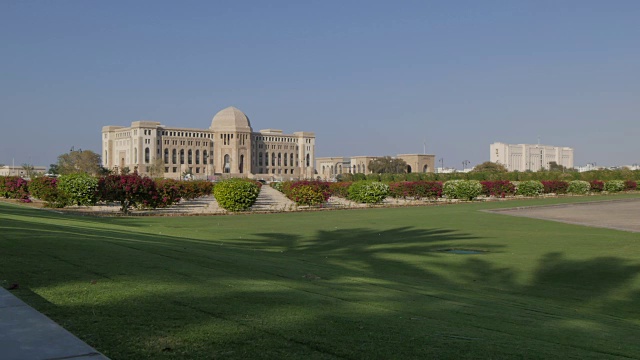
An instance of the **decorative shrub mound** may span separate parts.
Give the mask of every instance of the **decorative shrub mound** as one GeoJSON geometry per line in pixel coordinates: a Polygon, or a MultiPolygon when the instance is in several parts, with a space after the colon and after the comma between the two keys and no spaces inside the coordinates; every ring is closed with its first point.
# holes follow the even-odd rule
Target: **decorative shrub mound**
{"type": "Polygon", "coordinates": [[[526,181],[518,182],[516,189],[516,194],[524,196],[538,196],[543,193],[544,189],[543,185],[540,181],[536,180],[530,180],[526,181]]]}
{"type": "Polygon", "coordinates": [[[395,182],[389,183],[389,196],[403,199],[412,198],[417,200],[424,198],[432,198],[434,199],[442,196],[443,186],[442,182],[430,181],[404,181],[400,182],[395,182]]]}
{"type": "Polygon", "coordinates": [[[382,202],[388,196],[389,190],[389,186],[383,183],[374,181],[359,181],[352,183],[348,190],[348,199],[361,203],[374,204],[382,202]]]}
{"type": "Polygon", "coordinates": [[[20,177],[16,176],[0,177],[0,196],[9,199],[17,199],[23,202],[30,202],[28,188],[28,182],[20,177]]]}
{"type": "Polygon", "coordinates": [[[130,208],[136,206],[146,206],[156,208],[161,202],[161,200],[156,187],[156,183],[149,177],[141,177],[138,173],[124,175],[111,175],[99,179],[98,184],[98,188],[99,200],[107,202],[119,202],[121,206],[121,211],[126,214],[130,212],[130,208]]]}
{"type": "Polygon", "coordinates": [[[297,204],[300,205],[306,205],[310,206],[323,204],[328,200],[331,195],[329,183],[320,181],[295,181],[285,182],[283,185],[283,191],[286,196],[297,204]]]}
{"type": "Polygon", "coordinates": [[[81,206],[85,206],[94,205],[98,199],[97,189],[98,191],[98,179],[85,173],[75,173],[77,174],[72,174],[60,176],[57,183],[57,189],[62,194],[67,205],[75,204],[81,206]]]}
{"type": "Polygon", "coordinates": [[[633,190],[637,189],[637,184],[635,181],[631,180],[626,180],[624,183],[625,187],[624,190],[627,191],[633,190]]]}
{"type": "Polygon", "coordinates": [[[611,192],[619,192],[624,190],[625,188],[625,182],[621,180],[610,180],[604,183],[604,191],[611,192]]]}
{"type": "Polygon", "coordinates": [[[446,197],[452,199],[456,199],[471,200],[475,198],[481,194],[483,188],[481,183],[477,180],[450,180],[445,182],[443,186],[443,192],[446,197]]]}
{"type": "Polygon", "coordinates": [[[599,180],[593,180],[589,182],[590,186],[590,191],[593,192],[602,192],[604,189],[604,182],[599,180]]]}
{"type": "Polygon", "coordinates": [[[544,188],[543,192],[546,194],[552,193],[559,194],[566,194],[567,192],[567,188],[569,187],[569,183],[567,181],[559,180],[544,180],[540,182],[542,183],[544,188]]]}
{"type": "Polygon", "coordinates": [[[581,180],[575,180],[570,182],[568,187],[567,192],[573,194],[587,194],[590,190],[591,186],[589,182],[581,180]]]}
{"type": "Polygon", "coordinates": [[[514,184],[507,180],[494,180],[492,181],[481,181],[482,189],[482,194],[488,196],[505,197],[508,195],[515,195],[516,188],[514,184]]]}
{"type": "Polygon", "coordinates": [[[68,203],[68,200],[61,191],[58,190],[58,179],[51,177],[41,176],[43,177],[38,177],[31,180],[28,185],[30,195],[45,202],[45,205],[49,207],[54,207],[58,208],[63,207],[68,203]]]}
{"type": "Polygon", "coordinates": [[[255,203],[260,191],[260,187],[255,182],[244,179],[239,179],[235,178],[221,181],[215,185],[213,192],[214,196],[221,207],[229,211],[243,211],[248,209],[255,203]]]}
{"type": "Polygon", "coordinates": [[[349,197],[348,196],[348,189],[352,183],[353,182],[334,182],[329,184],[329,189],[331,196],[337,196],[345,198],[349,197]]]}

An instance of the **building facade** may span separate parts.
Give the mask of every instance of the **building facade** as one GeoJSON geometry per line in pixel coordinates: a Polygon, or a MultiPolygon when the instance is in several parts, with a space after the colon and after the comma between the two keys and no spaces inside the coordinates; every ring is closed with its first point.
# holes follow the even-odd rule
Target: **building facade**
{"type": "Polygon", "coordinates": [[[301,179],[314,177],[315,151],[315,134],[311,132],[296,132],[292,134],[284,134],[282,130],[268,129],[254,132],[249,119],[243,112],[233,106],[220,111],[214,116],[208,129],[198,129],[166,126],[154,121],[134,121],[129,127],[113,126],[105,126],[102,130],[102,159],[104,167],[117,171],[126,167],[132,171],[136,168],[140,174],[170,178],[181,178],[187,174],[198,179],[212,179],[218,176],[241,177],[270,180],[301,179]]]}
{"type": "Polygon", "coordinates": [[[573,148],[534,144],[509,144],[497,142],[490,145],[490,161],[504,165],[508,171],[537,171],[547,169],[552,161],[567,168],[574,168],[574,152],[573,148]]]}
{"type": "MultiPolygon", "coordinates": [[[[331,180],[335,179],[337,175],[350,173],[353,174],[357,173],[370,174],[369,166],[369,162],[379,157],[376,156],[355,156],[353,157],[320,157],[316,159],[316,164],[317,176],[323,180],[331,180]]],[[[399,172],[420,172],[425,173],[430,172],[434,172],[435,155],[419,154],[398,154],[395,158],[404,160],[407,164],[406,169],[399,170],[399,172]]]]}
{"type": "Polygon", "coordinates": [[[0,166],[0,176],[13,176],[28,177],[29,175],[36,176],[44,175],[46,171],[46,167],[38,166],[33,166],[32,168],[28,169],[23,166],[14,166],[6,165],[4,166],[0,166]]]}

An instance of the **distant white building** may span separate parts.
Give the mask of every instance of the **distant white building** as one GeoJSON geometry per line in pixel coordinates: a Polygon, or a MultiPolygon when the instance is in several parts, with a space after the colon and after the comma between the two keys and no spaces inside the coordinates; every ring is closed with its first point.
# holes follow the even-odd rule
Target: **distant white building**
{"type": "Polygon", "coordinates": [[[567,168],[574,168],[574,152],[573,148],[567,147],[560,147],[547,145],[533,144],[509,144],[497,142],[490,145],[490,161],[504,165],[508,171],[538,171],[542,169],[549,169],[549,163],[554,162],[567,168]]]}
{"type": "Polygon", "coordinates": [[[28,176],[30,171],[34,175],[40,175],[46,173],[46,167],[40,166],[34,166],[29,172],[25,167],[21,166],[14,166],[6,165],[4,166],[0,166],[0,176],[17,176],[24,177],[28,176]]]}

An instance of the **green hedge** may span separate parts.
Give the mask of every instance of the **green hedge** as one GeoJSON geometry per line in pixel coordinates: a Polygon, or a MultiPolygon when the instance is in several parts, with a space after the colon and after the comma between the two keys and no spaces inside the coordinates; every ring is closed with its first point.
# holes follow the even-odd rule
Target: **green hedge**
{"type": "Polygon", "coordinates": [[[381,182],[373,181],[358,181],[351,184],[351,185],[348,189],[348,199],[361,203],[374,204],[382,202],[389,195],[389,186],[381,182]]]}
{"type": "Polygon", "coordinates": [[[610,180],[605,182],[604,186],[604,190],[610,192],[619,192],[625,190],[625,181],[619,180],[610,180]]]}
{"type": "Polygon", "coordinates": [[[217,183],[214,188],[214,196],[221,207],[229,211],[243,211],[249,209],[255,202],[259,194],[260,190],[259,186],[253,182],[242,179],[228,179],[217,183]]]}
{"type": "Polygon", "coordinates": [[[69,205],[74,204],[85,206],[94,205],[97,201],[98,179],[90,175],[83,173],[78,173],[74,174],[64,175],[59,177],[57,187],[69,205]]]}
{"type": "Polygon", "coordinates": [[[537,196],[541,195],[544,191],[544,186],[541,181],[535,180],[529,180],[527,181],[521,181],[516,184],[516,195],[529,196],[537,196]]]}
{"type": "Polygon", "coordinates": [[[576,180],[569,182],[569,187],[567,188],[567,192],[573,194],[586,194],[590,191],[591,187],[590,183],[587,181],[579,180],[576,180]]]}
{"type": "Polygon", "coordinates": [[[481,183],[477,180],[451,180],[444,183],[443,188],[443,193],[447,198],[452,199],[458,199],[471,200],[475,198],[482,193],[482,187],[481,183]]]}

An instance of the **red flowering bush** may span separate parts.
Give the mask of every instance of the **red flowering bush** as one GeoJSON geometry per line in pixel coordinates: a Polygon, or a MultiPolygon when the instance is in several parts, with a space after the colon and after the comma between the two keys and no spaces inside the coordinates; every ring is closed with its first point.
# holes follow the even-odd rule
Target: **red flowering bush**
{"type": "Polygon", "coordinates": [[[98,193],[101,201],[110,202],[119,202],[121,206],[121,211],[126,214],[130,212],[130,208],[136,206],[146,206],[155,208],[162,202],[156,187],[156,183],[150,178],[140,176],[136,173],[127,175],[109,175],[98,180],[98,193]]]}
{"type": "Polygon", "coordinates": [[[158,197],[157,207],[164,208],[178,203],[181,199],[181,182],[176,180],[168,179],[159,179],[155,181],[156,189],[158,197]]]}
{"type": "Polygon", "coordinates": [[[305,180],[303,181],[283,182],[283,193],[291,200],[300,205],[319,205],[325,203],[331,195],[329,188],[329,184],[327,182],[317,181],[309,181],[305,180]]]}
{"type": "Polygon", "coordinates": [[[542,183],[544,188],[543,192],[546,194],[552,193],[559,194],[566,194],[569,186],[569,184],[567,181],[557,180],[544,180],[540,182],[542,183]]]}
{"type": "Polygon", "coordinates": [[[345,198],[347,198],[348,194],[348,190],[349,186],[353,183],[349,182],[332,182],[334,183],[329,183],[329,190],[331,194],[331,196],[337,196],[345,198]]]}
{"type": "Polygon", "coordinates": [[[201,180],[199,181],[179,181],[180,189],[180,197],[186,200],[190,200],[211,194],[213,190],[214,184],[208,181],[201,180]]]}
{"type": "Polygon", "coordinates": [[[29,198],[28,186],[28,182],[20,177],[16,176],[8,176],[4,177],[0,177],[0,196],[9,199],[18,199],[23,202],[31,202],[29,198]]]}
{"type": "Polygon", "coordinates": [[[514,195],[516,191],[516,188],[514,184],[507,180],[493,180],[491,181],[481,181],[482,189],[482,194],[488,196],[502,197],[503,198],[509,195],[514,195]]]}
{"type": "Polygon", "coordinates": [[[604,189],[604,182],[599,180],[594,180],[589,182],[591,187],[590,190],[592,192],[602,192],[604,189]]]}
{"type": "Polygon", "coordinates": [[[35,178],[29,182],[28,186],[30,195],[45,202],[47,207],[57,207],[55,208],[64,207],[68,202],[68,200],[63,192],[58,189],[58,179],[44,176],[35,178]]]}
{"type": "Polygon", "coordinates": [[[635,181],[631,180],[626,180],[624,184],[624,189],[625,191],[636,190],[637,188],[637,184],[635,181]]]}
{"type": "Polygon", "coordinates": [[[389,196],[395,198],[408,199],[406,198],[415,199],[430,198],[434,199],[442,196],[443,187],[442,182],[432,181],[404,181],[400,182],[395,182],[389,183],[389,196]]]}

